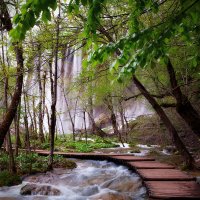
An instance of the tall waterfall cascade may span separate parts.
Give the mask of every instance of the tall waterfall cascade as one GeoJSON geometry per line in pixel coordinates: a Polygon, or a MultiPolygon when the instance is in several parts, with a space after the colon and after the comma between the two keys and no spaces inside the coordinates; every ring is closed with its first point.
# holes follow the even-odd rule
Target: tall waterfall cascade
{"type": "MultiPolygon", "coordinates": [[[[79,75],[81,71],[82,67],[82,51],[78,49],[75,53],[71,49],[67,49],[65,53],[63,58],[58,60],[58,75],[57,98],[57,122],[56,126],[58,133],[65,134],[72,133],[72,122],[73,120],[75,130],[81,130],[85,128],[85,124],[88,129],[89,125],[89,117],[87,113],[85,113],[85,123],[84,121],[84,111],[82,107],[79,99],[80,93],[73,89],[73,85],[76,79],[79,75]]],[[[123,102],[124,114],[128,121],[132,120],[136,118],[141,115],[149,115],[153,112],[147,102],[143,99],[135,99],[123,102]]],[[[28,74],[25,79],[25,89],[28,94],[36,97],[35,106],[31,101],[29,106],[33,109],[36,108],[39,102],[39,87],[37,82],[38,78],[37,74],[34,70],[33,72],[28,74]]],[[[47,71],[45,90],[45,107],[48,109],[50,117],[51,105],[51,93],[50,80],[47,67],[46,66],[47,71]]],[[[102,106],[94,108],[94,116],[96,120],[102,114],[110,115],[107,110],[102,104],[102,106]]],[[[48,119],[45,113],[43,122],[44,126],[44,132],[48,132],[48,119]]],[[[117,112],[116,115],[120,122],[120,116],[117,112]]],[[[133,85],[131,90],[136,90],[133,85]]],[[[37,58],[35,62],[38,62],[37,58]]],[[[121,126],[119,122],[119,127],[121,126]]],[[[42,66],[45,66],[43,63],[42,66]]]]}

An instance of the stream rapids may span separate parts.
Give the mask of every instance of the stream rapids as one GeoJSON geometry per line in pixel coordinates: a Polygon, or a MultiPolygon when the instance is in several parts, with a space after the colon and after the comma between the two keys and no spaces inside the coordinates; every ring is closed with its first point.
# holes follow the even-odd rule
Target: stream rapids
{"type": "Polygon", "coordinates": [[[75,160],[77,164],[77,168],[73,169],[74,170],[56,168],[50,172],[42,173],[26,177],[20,185],[9,187],[0,187],[0,200],[142,200],[147,199],[146,190],[142,183],[141,178],[135,173],[134,173],[123,166],[117,165],[111,162],[103,161],[79,160],[75,160]]]}

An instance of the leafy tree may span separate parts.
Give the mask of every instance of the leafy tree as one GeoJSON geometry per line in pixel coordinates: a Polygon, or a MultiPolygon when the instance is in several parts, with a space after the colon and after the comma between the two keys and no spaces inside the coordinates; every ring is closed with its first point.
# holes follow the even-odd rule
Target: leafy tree
{"type": "MultiPolygon", "coordinates": [[[[24,67],[23,60],[23,51],[21,45],[18,43],[12,44],[15,51],[17,64],[17,76],[15,88],[10,105],[9,105],[6,113],[3,120],[0,125],[0,148],[1,148],[4,141],[4,139],[16,114],[18,105],[20,101],[22,91],[23,77],[23,71],[24,67]]],[[[3,1],[1,1],[0,6],[1,11],[0,16],[0,17],[2,24],[2,28],[7,31],[11,31],[12,27],[12,25],[9,13],[8,12],[7,4],[3,1]]]]}
{"type": "MultiPolygon", "coordinates": [[[[169,6],[173,7],[172,1],[163,1],[159,2],[149,1],[133,1],[128,4],[132,11],[129,18],[130,24],[128,35],[116,42],[108,38],[110,42],[108,45],[103,45],[96,50],[90,57],[89,63],[100,64],[117,53],[117,57],[111,68],[119,72],[118,80],[120,81],[126,77],[132,77],[132,79],[140,91],[148,100],[162,119],[172,136],[174,142],[179,150],[185,158],[188,165],[190,165],[193,161],[189,153],[183,144],[172,124],[162,109],[140,82],[134,74],[135,74],[136,69],[150,67],[160,59],[166,62],[172,88],[172,92],[177,101],[177,110],[183,118],[191,127],[195,133],[199,134],[198,127],[199,118],[198,114],[194,109],[189,101],[182,93],[177,83],[174,70],[169,59],[170,42],[174,37],[181,38],[185,43],[189,43],[190,38],[198,25],[198,16],[197,9],[199,2],[197,1],[176,1],[177,10],[167,13],[169,14],[164,19],[158,20],[151,26],[145,23],[143,19],[145,15],[155,16],[154,18],[162,13],[164,8],[169,6]]],[[[92,34],[94,40],[96,39],[97,31],[101,24],[101,12],[106,3],[96,1],[88,3],[89,8],[85,34],[88,35],[92,34]],[[89,24],[89,29],[87,28],[89,24]]],[[[72,5],[77,5],[77,2],[72,2],[72,5]]],[[[194,58],[198,60],[198,57],[194,58]]]]}
{"type": "MultiPolygon", "coordinates": [[[[71,0],[67,7],[69,12],[74,16],[79,16],[84,23],[84,30],[81,37],[87,38],[87,45],[90,53],[87,65],[94,67],[106,62],[108,59],[114,61],[110,68],[111,72],[118,75],[117,79],[121,82],[125,79],[132,80],[138,88],[140,92],[144,95],[151,104],[165,124],[169,131],[175,144],[184,157],[187,164],[191,165],[193,161],[191,156],[180,139],[175,128],[163,110],[153,97],[141,83],[136,75],[138,70],[151,68],[157,63],[161,62],[167,66],[168,72],[170,78],[172,93],[176,99],[177,103],[177,111],[190,126],[195,133],[199,134],[198,129],[191,121],[199,122],[199,117],[189,101],[182,93],[176,79],[176,73],[172,64],[172,56],[175,54],[171,52],[174,41],[180,41],[187,46],[191,46],[195,41],[195,36],[199,31],[199,0],[194,0],[190,1],[180,0],[173,1],[169,0],[155,1],[149,0],[145,0],[124,1],[120,2],[116,0],[111,2],[96,0],[92,1],[80,0],[82,1],[71,0]],[[117,16],[126,16],[125,22],[121,21],[121,25],[123,26],[123,30],[118,29],[120,34],[116,34],[115,26],[107,24],[114,18],[120,19],[117,16]],[[122,12],[127,11],[116,16],[109,14],[114,12],[115,4],[123,5],[122,12]],[[84,8],[87,13],[85,17],[81,12],[84,8]],[[187,108],[185,113],[179,107],[187,108]],[[196,120],[188,121],[188,116],[196,120]],[[104,28],[109,27],[109,30],[104,28]]],[[[42,3],[37,3],[33,0],[29,0],[22,8],[22,12],[15,17],[16,28],[10,34],[16,40],[23,39],[25,34],[36,22],[42,14],[44,20],[50,20],[49,12],[49,8],[55,8],[56,1],[45,1],[42,3]],[[34,19],[32,24],[26,25],[29,18],[30,12],[34,19]]],[[[199,64],[199,52],[192,55],[192,62],[194,67],[199,64]]]]}

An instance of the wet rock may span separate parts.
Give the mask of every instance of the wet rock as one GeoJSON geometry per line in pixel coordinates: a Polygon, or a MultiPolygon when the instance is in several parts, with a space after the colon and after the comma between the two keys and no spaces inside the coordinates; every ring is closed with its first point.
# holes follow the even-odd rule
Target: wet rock
{"type": "Polygon", "coordinates": [[[44,174],[38,174],[26,177],[26,178],[23,180],[27,182],[38,183],[50,183],[48,184],[56,183],[59,179],[59,177],[55,174],[51,172],[48,172],[44,174]]]}
{"type": "Polygon", "coordinates": [[[107,192],[109,193],[98,194],[94,196],[89,198],[89,200],[132,200],[132,198],[126,195],[121,194],[117,193],[107,192]]]}
{"type": "Polygon", "coordinates": [[[76,190],[76,192],[80,194],[82,196],[91,196],[97,194],[99,191],[99,189],[97,185],[91,185],[93,186],[88,186],[84,188],[82,187],[76,190]]]}
{"type": "Polygon", "coordinates": [[[137,179],[139,178],[135,178],[135,179],[131,177],[127,176],[121,176],[119,177],[118,177],[114,179],[107,181],[101,185],[103,189],[104,188],[108,188],[112,190],[114,190],[118,192],[133,192],[138,190],[142,185],[142,183],[137,179]]]}
{"type": "Polygon", "coordinates": [[[96,124],[100,127],[99,128],[103,129],[101,128],[108,128],[109,125],[110,127],[111,122],[109,116],[103,113],[99,115],[97,119],[96,117],[95,120],[96,124]]]}
{"type": "Polygon", "coordinates": [[[173,146],[166,146],[165,149],[167,153],[172,154],[176,152],[176,148],[173,146]]]}
{"type": "Polygon", "coordinates": [[[53,186],[44,185],[28,184],[26,185],[25,186],[21,188],[20,193],[22,195],[43,195],[54,196],[58,196],[62,193],[57,189],[52,187],[53,186]]]}

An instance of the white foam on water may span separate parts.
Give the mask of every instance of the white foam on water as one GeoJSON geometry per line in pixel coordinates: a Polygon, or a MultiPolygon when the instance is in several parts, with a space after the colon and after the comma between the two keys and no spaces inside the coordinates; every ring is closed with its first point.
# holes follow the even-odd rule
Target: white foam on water
{"type": "Polygon", "coordinates": [[[8,197],[13,198],[17,200],[52,200],[87,200],[96,196],[98,197],[109,193],[123,195],[125,195],[134,199],[145,199],[146,195],[146,189],[142,185],[140,177],[123,166],[116,165],[113,163],[105,161],[81,161],[77,160],[78,167],[72,170],[63,170],[58,173],[55,171],[44,174],[34,175],[27,177],[23,183],[17,186],[7,187],[0,187],[0,197],[8,197]],[[59,190],[62,194],[59,196],[32,195],[23,196],[19,194],[22,187],[28,184],[35,184],[38,186],[42,186],[47,185],[59,190]],[[129,188],[133,186],[134,190],[128,191],[127,188],[129,188]],[[121,191],[121,187],[124,187],[124,191],[121,191]],[[30,181],[33,180],[33,182],[30,181]]]}

